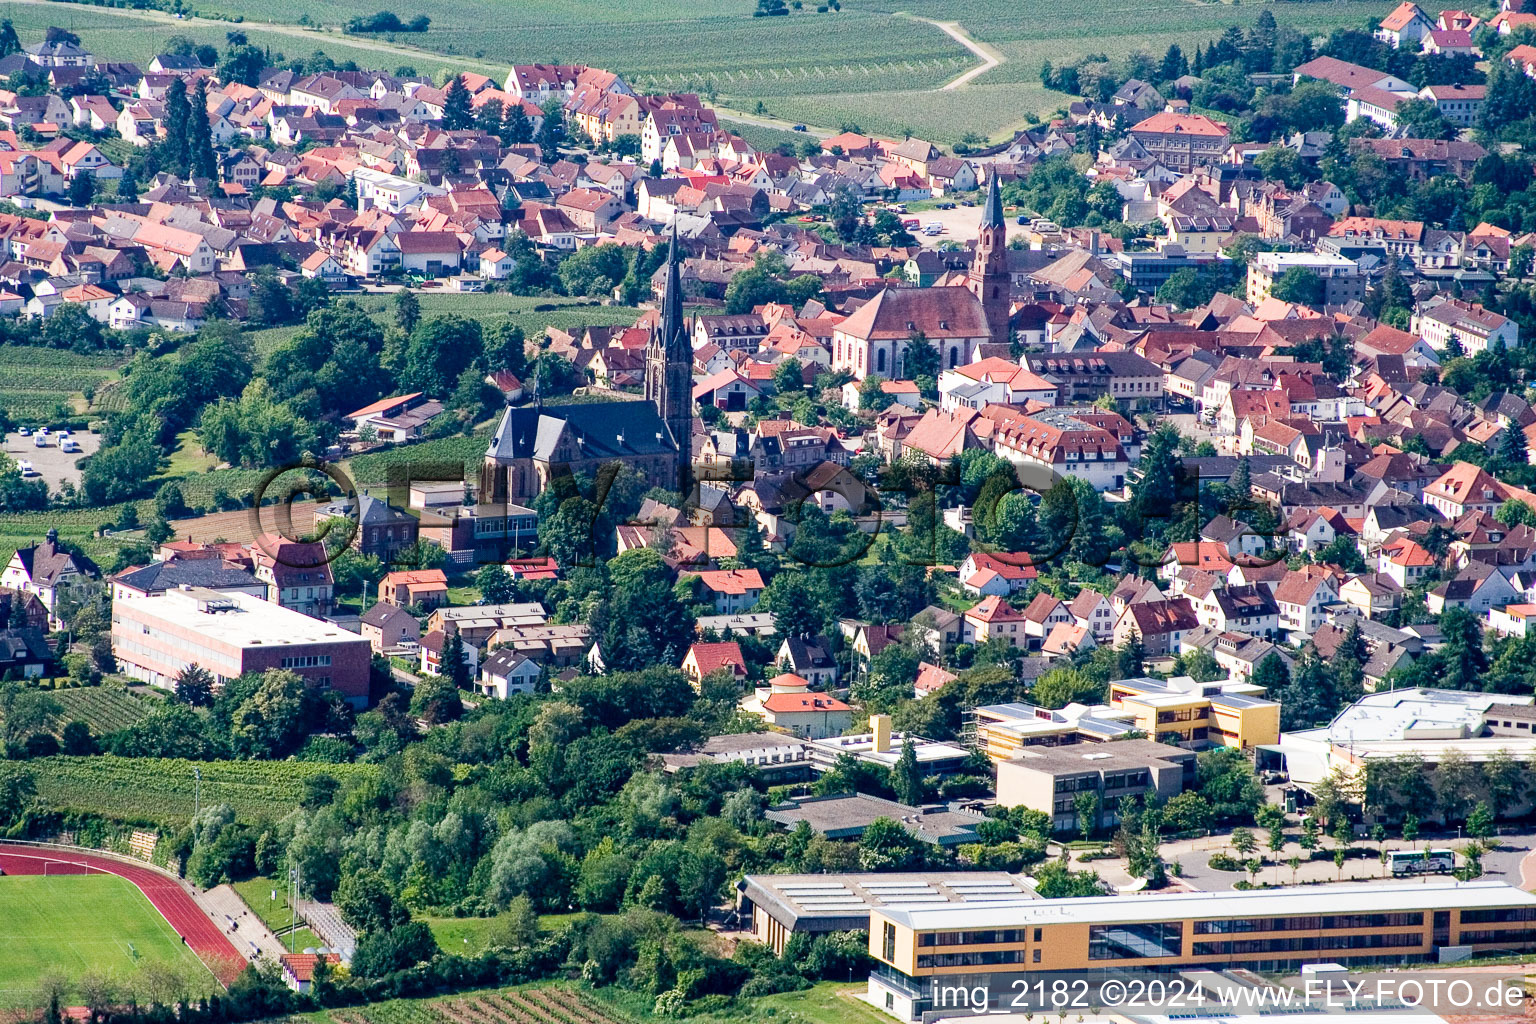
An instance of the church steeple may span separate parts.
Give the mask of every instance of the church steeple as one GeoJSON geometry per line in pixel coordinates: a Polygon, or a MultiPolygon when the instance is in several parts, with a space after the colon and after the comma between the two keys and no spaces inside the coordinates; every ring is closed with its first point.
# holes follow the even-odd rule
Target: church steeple
{"type": "Polygon", "coordinates": [[[668,254],[666,277],[658,323],[652,329],[646,356],[646,398],[655,405],[659,416],[666,426],[679,453],[677,489],[686,491],[687,483],[682,476],[682,469],[691,462],[692,406],[692,345],[683,314],[684,295],[681,284],[677,226],[674,218],[668,254]]]}
{"type": "Polygon", "coordinates": [[[1007,343],[1009,339],[1011,277],[1009,273],[1006,244],[1006,226],[997,172],[993,169],[989,176],[987,196],[980,225],[977,245],[967,277],[967,286],[982,303],[992,341],[996,343],[1007,343]]]}

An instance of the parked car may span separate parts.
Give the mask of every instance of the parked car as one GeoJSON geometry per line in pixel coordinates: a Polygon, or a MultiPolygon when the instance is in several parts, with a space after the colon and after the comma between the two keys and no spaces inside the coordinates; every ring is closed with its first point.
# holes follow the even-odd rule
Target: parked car
{"type": "Polygon", "coordinates": [[[936,236],[943,233],[944,227],[942,223],[938,221],[931,221],[923,228],[923,233],[928,236],[936,236]]]}
{"type": "Polygon", "coordinates": [[[24,426],[19,429],[19,436],[24,437],[31,436],[32,432],[30,428],[24,426]]]}
{"type": "Polygon", "coordinates": [[[35,469],[32,463],[27,460],[19,460],[17,465],[21,476],[24,478],[32,478],[40,475],[35,469]]]}
{"type": "Polygon", "coordinates": [[[807,132],[807,126],[803,124],[797,124],[792,127],[792,131],[799,132],[807,132]]]}
{"type": "Polygon", "coordinates": [[[38,448],[46,448],[51,446],[48,438],[45,433],[41,431],[34,436],[34,445],[38,448]]]}
{"type": "Polygon", "coordinates": [[[80,445],[72,438],[66,438],[60,442],[60,450],[65,453],[76,454],[81,453],[82,449],[80,445]]]}

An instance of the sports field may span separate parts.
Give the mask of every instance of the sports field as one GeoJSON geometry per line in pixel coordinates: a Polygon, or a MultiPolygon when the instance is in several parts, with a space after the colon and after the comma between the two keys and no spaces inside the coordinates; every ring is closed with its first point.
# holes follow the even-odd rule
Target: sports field
{"type": "Polygon", "coordinates": [[[88,974],[108,979],[123,997],[131,991],[142,1001],[176,994],[203,995],[214,987],[212,976],[145,896],[126,879],[104,874],[0,877],[0,1007],[35,1006],[39,983],[51,976],[66,980],[70,998],[78,997],[78,982],[88,974]]]}

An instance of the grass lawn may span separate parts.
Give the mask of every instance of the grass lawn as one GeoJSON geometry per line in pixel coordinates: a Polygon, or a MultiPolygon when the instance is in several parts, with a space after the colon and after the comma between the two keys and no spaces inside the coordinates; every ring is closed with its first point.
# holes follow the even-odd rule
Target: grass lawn
{"type": "Polygon", "coordinates": [[[287,896],[287,883],[280,880],[259,876],[245,881],[233,883],[232,886],[254,913],[273,931],[288,927],[296,918],[290,914],[287,896]],[[275,903],[270,897],[275,889],[276,893],[275,903]]]}
{"type": "Polygon", "coordinates": [[[124,879],[106,875],[78,876],[15,876],[0,878],[0,1006],[32,1006],[36,984],[50,974],[62,975],[73,986],[86,972],[104,973],[120,985],[132,985],[139,972],[157,964],[176,977],[187,994],[204,994],[216,985],[208,972],[138,889],[124,879]]]}
{"type": "Polygon", "coordinates": [[[754,1000],[754,1007],[759,1012],[772,1008],[780,1014],[819,1024],[888,1024],[889,1018],[858,997],[867,987],[862,984],[849,985],[841,982],[820,982],[807,990],[774,994],[754,1000]]]}
{"type": "Polygon", "coordinates": [[[285,948],[291,948],[293,952],[301,953],[306,949],[317,949],[324,945],[323,941],[307,927],[301,926],[290,934],[278,934],[278,939],[285,948]]]}
{"type": "Polygon", "coordinates": [[[212,470],[219,464],[219,460],[202,449],[198,441],[195,431],[190,429],[177,434],[177,448],[170,455],[167,463],[159,475],[167,478],[202,475],[212,470]]]}

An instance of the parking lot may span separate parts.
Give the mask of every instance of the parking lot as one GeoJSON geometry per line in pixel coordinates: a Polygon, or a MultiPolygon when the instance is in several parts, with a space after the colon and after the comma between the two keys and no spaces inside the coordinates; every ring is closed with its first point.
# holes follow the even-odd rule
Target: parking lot
{"type": "MultiPolygon", "coordinates": [[[[920,223],[919,229],[912,231],[920,244],[928,248],[936,248],[941,242],[950,241],[962,245],[977,237],[983,211],[980,204],[970,207],[959,205],[958,200],[946,199],[957,203],[956,207],[950,210],[924,209],[901,215],[903,219],[917,219],[920,223]],[[944,226],[944,232],[936,236],[925,235],[921,229],[931,222],[937,222],[944,226]]],[[[1027,229],[1016,223],[1018,210],[1010,211],[1005,219],[1008,239],[1023,234],[1027,229]]]]}
{"type": "Polygon", "coordinates": [[[71,435],[81,448],[80,452],[71,454],[62,452],[57,438],[49,434],[47,447],[37,447],[34,438],[13,432],[5,435],[3,445],[4,454],[15,462],[28,461],[52,491],[56,491],[65,481],[80,482],[79,461],[97,450],[100,444],[100,436],[81,431],[71,435]]]}

